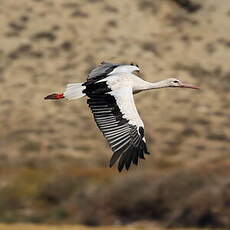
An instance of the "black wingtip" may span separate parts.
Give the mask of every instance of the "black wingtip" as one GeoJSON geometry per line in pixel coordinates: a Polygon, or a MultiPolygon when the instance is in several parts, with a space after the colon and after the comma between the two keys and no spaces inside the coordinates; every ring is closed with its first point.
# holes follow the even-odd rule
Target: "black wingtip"
{"type": "Polygon", "coordinates": [[[124,165],[119,165],[119,163],[117,168],[119,172],[120,173],[121,173],[124,167],[124,165]]]}
{"type": "Polygon", "coordinates": [[[128,153],[127,156],[125,164],[126,169],[129,170],[131,164],[135,154],[135,149],[134,149],[128,153]]]}
{"type": "Polygon", "coordinates": [[[122,162],[121,164],[119,160],[118,167],[118,171],[121,172],[123,170],[124,166],[124,164],[122,162]]]}
{"type": "MultiPolygon", "coordinates": [[[[117,168],[120,174],[122,172],[123,168],[124,167],[120,167],[118,166],[117,168]]],[[[110,162],[109,167],[112,168],[115,162],[113,163],[110,162]]]]}
{"type": "Polygon", "coordinates": [[[123,153],[120,151],[121,152],[117,151],[119,152],[115,152],[112,156],[110,160],[110,164],[109,164],[111,168],[113,165],[114,165],[121,155],[123,153]]]}

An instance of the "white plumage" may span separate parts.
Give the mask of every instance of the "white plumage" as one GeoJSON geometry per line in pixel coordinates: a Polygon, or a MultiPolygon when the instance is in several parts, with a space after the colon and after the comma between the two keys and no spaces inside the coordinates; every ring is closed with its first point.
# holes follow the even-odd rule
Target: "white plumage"
{"type": "Polygon", "coordinates": [[[198,87],[182,83],[181,81],[175,78],[170,78],[156,83],[152,83],[145,81],[134,74],[134,71],[139,71],[138,65],[116,64],[104,62],[92,70],[88,75],[87,81],[83,83],[68,84],[64,94],[52,94],[44,98],[47,99],[55,99],[66,98],[70,100],[80,98],[84,96],[88,97],[87,102],[92,112],[97,125],[107,140],[114,153],[110,161],[110,167],[119,159],[118,168],[120,172],[124,167],[128,170],[131,164],[131,163],[138,164],[138,159],[140,158],[144,159],[144,154],[149,154],[146,145],[144,134],[144,125],[135,106],[133,94],[146,90],[169,87],[191,88],[198,89],[198,87]]]}
{"type": "Polygon", "coordinates": [[[73,84],[68,84],[64,93],[64,97],[70,100],[77,99],[82,97],[86,95],[85,94],[81,92],[85,89],[85,87],[81,85],[84,83],[71,83],[73,84]]]}
{"type": "Polygon", "coordinates": [[[144,127],[144,125],[137,111],[134,101],[132,88],[130,87],[122,87],[122,88],[115,90],[109,93],[110,95],[114,96],[115,99],[120,110],[123,115],[123,118],[127,119],[129,124],[135,125],[139,128],[140,126],[144,127]]]}

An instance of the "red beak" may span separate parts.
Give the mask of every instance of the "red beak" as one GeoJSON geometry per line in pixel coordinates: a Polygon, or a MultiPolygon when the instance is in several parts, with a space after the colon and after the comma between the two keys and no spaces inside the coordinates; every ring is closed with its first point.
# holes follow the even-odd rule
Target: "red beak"
{"type": "Polygon", "coordinates": [[[196,89],[200,89],[200,87],[188,84],[184,83],[181,83],[183,84],[179,87],[183,88],[187,88],[196,89]]]}

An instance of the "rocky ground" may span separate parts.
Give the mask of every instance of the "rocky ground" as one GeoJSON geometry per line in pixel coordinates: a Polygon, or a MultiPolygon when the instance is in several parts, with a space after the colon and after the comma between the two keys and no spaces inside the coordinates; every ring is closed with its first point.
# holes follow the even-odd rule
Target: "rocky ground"
{"type": "MultiPolygon", "coordinates": [[[[103,174],[108,172],[109,176],[129,178],[136,173],[170,174],[178,171],[182,174],[187,170],[199,172],[219,179],[213,185],[220,193],[224,192],[229,196],[230,136],[230,104],[229,100],[230,78],[230,4],[229,0],[218,1],[214,0],[192,1],[197,7],[186,7],[181,1],[163,0],[119,0],[115,1],[101,0],[89,0],[85,1],[75,0],[1,0],[0,17],[0,100],[1,104],[0,113],[0,157],[2,185],[2,192],[9,182],[8,172],[18,176],[18,168],[55,168],[57,173],[62,169],[75,167],[82,170],[98,170],[103,174]],[[182,80],[200,86],[200,91],[180,89],[165,89],[146,92],[135,96],[135,100],[146,128],[146,137],[151,155],[137,167],[132,168],[128,174],[118,174],[107,167],[111,151],[96,127],[86,103],[86,99],[75,101],[44,101],[43,98],[50,93],[62,91],[67,83],[84,81],[89,70],[102,61],[109,61],[119,63],[138,63],[141,69],[141,76],[147,81],[157,81],[174,75],[182,80]]],[[[225,214],[223,218],[216,225],[230,226],[225,214]]],[[[145,218],[150,218],[152,214],[148,214],[145,218]]]]}

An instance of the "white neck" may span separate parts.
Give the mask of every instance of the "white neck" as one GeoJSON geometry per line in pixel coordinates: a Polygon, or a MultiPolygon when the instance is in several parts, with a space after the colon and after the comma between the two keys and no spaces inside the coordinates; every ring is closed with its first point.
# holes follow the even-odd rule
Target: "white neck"
{"type": "Polygon", "coordinates": [[[153,83],[145,81],[143,81],[141,85],[139,85],[140,88],[138,89],[142,91],[143,90],[157,89],[162,88],[168,87],[167,80],[163,80],[158,82],[153,83]]]}

